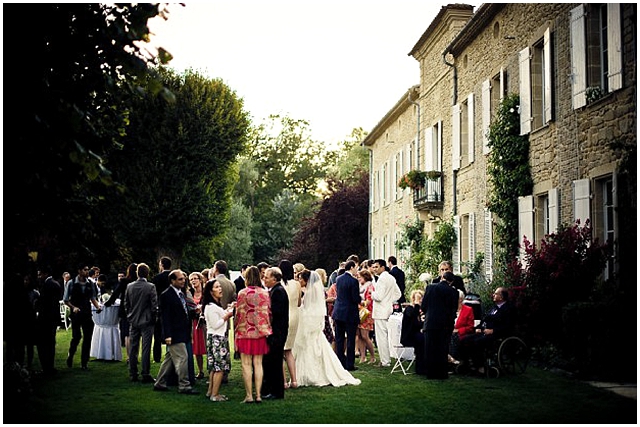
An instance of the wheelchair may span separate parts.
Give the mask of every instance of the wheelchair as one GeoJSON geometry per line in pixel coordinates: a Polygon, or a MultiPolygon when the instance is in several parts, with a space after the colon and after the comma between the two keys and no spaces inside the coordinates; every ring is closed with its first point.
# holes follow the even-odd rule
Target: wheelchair
{"type": "MultiPolygon", "coordinates": [[[[531,352],[529,348],[523,340],[517,336],[510,336],[506,338],[497,340],[485,350],[484,361],[484,375],[488,378],[497,378],[501,375],[519,375],[525,372],[531,357],[531,352]]],[[[470,365],[469,361],[464,361],[455,367],[455,373],[465,375],[470,373],[470,365]]]]}

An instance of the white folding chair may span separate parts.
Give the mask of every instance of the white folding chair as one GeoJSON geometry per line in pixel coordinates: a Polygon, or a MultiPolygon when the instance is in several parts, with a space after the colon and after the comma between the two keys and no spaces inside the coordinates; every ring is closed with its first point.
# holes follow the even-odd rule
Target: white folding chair
{"type": "Polygon", "coordinates": [[[413,347],[405,347],[401,345],[393,345],[397,357],[394,365],[392,368],[391,373],[393,373],[397,370],[401,370],[404,375],[411,374],[409,371],[414,361],[413,351],[413,347]],[[411,353],[411,357],[409,359],[409,353],[411,353]]]}
{"type": "Polygon", "coordinates": [[[60,311],[61,321],[65,326],[65,330],[68,330],[70,326],[70,321],[67,315],[67,311],[68,307],[67,306],[62,299],[59,301],[60,307],[60,311]]]}

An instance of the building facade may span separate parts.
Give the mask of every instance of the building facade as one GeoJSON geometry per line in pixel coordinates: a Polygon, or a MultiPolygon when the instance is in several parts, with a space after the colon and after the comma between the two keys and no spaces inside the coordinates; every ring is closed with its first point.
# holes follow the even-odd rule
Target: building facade
{"type": "MultiPolygon", "coordinates": [[[[481,251],[484,255],[484,271],[489,281],[493,274],[493,236],[496,217],[486,208],[490,187],[487,170],[488,141],[487,132],[501,100],[508,94],[518,94],[520,98],[520,127],[530,144],[529,159],[533,180],[532,194],[517,195],[519,210],[518,225],[520,238],[538,242],[561,225],[590,219],[596,239],[615,242],[616,252],[606,269],[605,278],[611,277],[618,269],[620,246],[625,240],[620,231],[632,228],[619,214],[622,195],[617,182],[625,152],[619,148],[620,144],[636,147],[636,6],[632,4],[509,4],[482,4],[474,14],[472,6],[459,4],[444,6],[409,54],[419,62],[421,79],[415,99],[419,106],[409,103],[405,107],[415,113],[404,116],[402,122],[408,133],[401,139],[395,138],[392,150],[384,137],[399,126],[391,110],[363,142],[371,150],[371,256],[382,257],[392,254],[403,221],[417,217],[425,221],[425,233],[432,234],[442,220],[452,220],[458,237],[453,253],[455,270],[459,271],[481,251]],[[430,182],[422,189],[397,191],[398,178],[409,169],[442,172],[439,181],[430,182]],[[387,172],[399,152],[409,159],[391,174],[387,172]],[[396,196],[380,205],[381,194],[396,196]]],[[[624,204],[635,207],[635,188],[624,204]]]]}

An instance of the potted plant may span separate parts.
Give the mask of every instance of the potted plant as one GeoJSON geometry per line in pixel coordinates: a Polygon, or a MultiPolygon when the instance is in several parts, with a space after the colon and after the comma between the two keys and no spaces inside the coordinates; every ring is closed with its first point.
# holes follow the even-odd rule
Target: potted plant
{"type": "Polygon", "coordinates": [[[435,181],[441,177],[443,172],[435,170],[431,170],[426,172],[426,179],[433,181],[435,181]]]}
{"type": "Polygon", "coordinates": [[[410,188],[415,190],[424,187],[425,181],[427,177],[427,172],[422,171],[418,170],[411,170],[401,177],[398,183],[398,186],[403,189],[410,188]]]}

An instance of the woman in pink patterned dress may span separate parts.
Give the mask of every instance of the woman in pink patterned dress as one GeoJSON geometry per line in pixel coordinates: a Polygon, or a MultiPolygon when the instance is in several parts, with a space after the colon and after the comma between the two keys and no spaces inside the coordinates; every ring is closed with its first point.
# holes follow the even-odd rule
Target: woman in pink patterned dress
{"type": "MultiPolygon", "coordinates": [[[[360,347],[359,351],[360,355],[360,363],[364,363],[366,360],[366,352],[368,351],[370,355],[369,363],[373,364],[376,362],[374,345],[370,337],[370,332],[374,330],[374,321],[370,314],[368,318],[358,324],[358,331],[360,347]]],[[[360,307],[366,307],[371,314],[373,307],[373,302],[371,294],[374,288],[372,275],[368,270],[364,269],[358,272],[358,278],[361,288],[364,288],[364,293],[360,307]]]]}
{"type": "Polygon", "coordinates": [[[193,353],[195,356],[198,369],[197,379],[204,379],[204,367],[203,356],[207,355],[206,346],[206,323],[204,319],[204,311],[202,308],[202,295],[203,288],[206,282],[203,275],[199,272],[194,272],[189,275],[190,284],[193,288],[193,299],[196,306],[196,312],[200,315],[195,319],[193,320],[192,333],[192,341],[193,353]]]}

